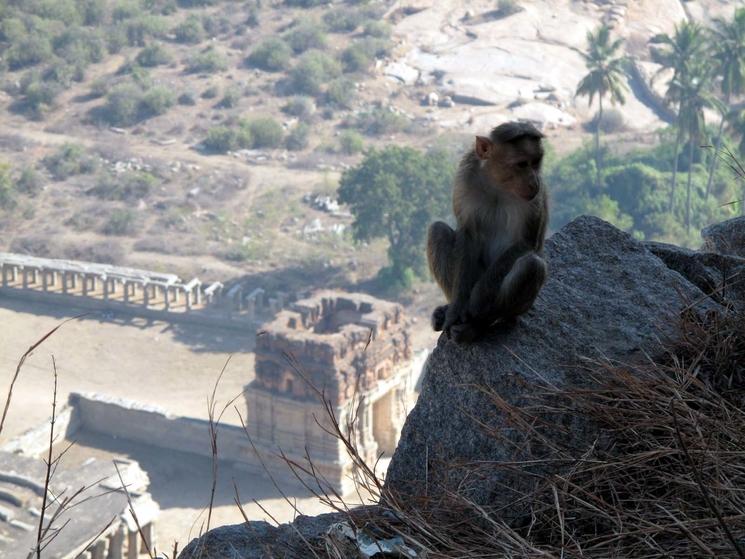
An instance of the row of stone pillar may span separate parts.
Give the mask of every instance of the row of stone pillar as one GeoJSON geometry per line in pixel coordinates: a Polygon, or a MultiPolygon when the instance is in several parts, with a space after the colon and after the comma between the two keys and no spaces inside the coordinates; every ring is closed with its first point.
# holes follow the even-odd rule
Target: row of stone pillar
{"type": "Polygon", "coordinates": [[[79,556],[82,559],[138,559],[141,554],[146,554],[148,549],[153,550],[155,541],[154,536],[154,523],[152,522],[142,527],[142,539],[139,532],[127,530],[124,525],[120,525],[117,529],[107,537],[98,540],[79,556]]]}
{"type": "Polygon", "coordinates": [[[37,286],[40,280],[42,291],[46,292],[60,281],[62,293],[67,294],[70,289],[78,289],[78,282],[80,278],[82,295],[87,296],[96,291],[100,281],[103,300],[108,301],[111,295],[115,295],[120,286],[122,290],[122,300],[128,304],[136,295],[138,285],[142,294],[142,305],[148,307],[160,293],[166,311],[170,310],[171,303],[178,303],[183,293],[186,310],[191,310],[193,306],[201,304],[201,290],[199,284],[193,282],[186,286],[176,285],[169,286],[124,280],[119,278],[109,278],[95,274],[50,270],[26,266],[5,265],[0,265],[1,283],[2,287],[8,287],[12,283],[17,286],[19,272],[21,276],[21,285],[23,289],[29,289],[31,285],[37,286]]]}

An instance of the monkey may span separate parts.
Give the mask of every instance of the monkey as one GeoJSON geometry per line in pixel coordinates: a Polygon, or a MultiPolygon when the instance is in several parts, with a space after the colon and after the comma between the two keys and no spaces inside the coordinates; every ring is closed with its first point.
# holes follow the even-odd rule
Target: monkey
{"type": "Polygon", "coordinates": [[[446,297],[448,303],[436,308],[432,316],[432,327],[458,342],[468,343],[475,340],[497,321],[509,322],[530,309],[546,279],[547,268],[543,255],[544,239],[548,221],[548,202],[541,174],[544,152],[542,142],[544,135],[530,123],[508,122],[493,129],[488,137],[476,136],[475,144],[462,158],[457,171],[453,191],[453,209],[456,221],[456,230],[440,220],[429,227],[427,243],[427,259],[431,273],[446,297]]]}

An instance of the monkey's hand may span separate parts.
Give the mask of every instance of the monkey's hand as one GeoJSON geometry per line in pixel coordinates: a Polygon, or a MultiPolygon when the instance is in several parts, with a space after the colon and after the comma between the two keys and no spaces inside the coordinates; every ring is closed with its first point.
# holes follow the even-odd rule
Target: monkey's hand
{"type": "Polygon", "coordinates": [[[437,306],[433,312],[431,319],[432,329],[437,332],[442,331],[446,320],[448,305],[437,306]]]}
{"type": "Polygon", "coordinates": [[[468,323],[470,319],[467,306],[465,305],[459,305],[456,303],[451,303],[447,307],[443,324],[442,329],[447,336],[451,338],[453,328],[457,325],[463,325],[468,323]]]}

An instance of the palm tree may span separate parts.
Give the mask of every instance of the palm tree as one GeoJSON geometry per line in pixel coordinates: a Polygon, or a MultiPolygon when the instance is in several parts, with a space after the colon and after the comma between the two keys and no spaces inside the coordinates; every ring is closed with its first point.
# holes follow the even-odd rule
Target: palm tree
{"type": "Polygon", "coordinates": [[[610,28],[604,25],[594,33],[588,31],[587,36],[588,51],[582,54],[589,73],[581,80],[577,87],[576,95],[588,96],[588,105],[592,105],[593,100],[597,94],[599,106],[595,129],[595,145],[597,180],[597,187],[601,186],[600,130],[603,114],[603,98],[608,94],[612,104],[625,104],[625,93],[627,88],[624,82],[625,72],[624,67],[625,57],[615,55],[623,43],[623,39],[610,40],[610,28]]]}
{"type": "Polygon", "coordinates": [[[726,22],[721,19],[717,19],[712,34],[715,46],[714,50],[715,72],[721,79],[720,87],[724,98],[724,105],[715,144],[714,156],[710,165],[706,189],[706,199],[709,196],[713,178],[719,158],[718,155],[721,148],[724,127],[732,96],[742,94],[745,90],[745,8],[738,8],[731,22],[726,22]]]}
{"type": "Polygon", "coordinates": [[[669,83],[666,98],[669,102],[678,104],[677,131],[674,152],[673,170],[669,204],[669,211],[672,212],[677,181],[679,148],[684,134],[684,124],[681,116],[682,88],[683,84],[690,83],[691,68],[696,65],[701,58],[705,48],[703,28],[697,23],[684,22],[675,27],[673,38],[666,34],[658,35],[652,38],[651,54],[654,61],[662,65],[663,69],[673,69],[673,77],[669,83]]]}
{"type": "Polygon", "coordinates": [[[685,218],[686,232],[690,234],[691,214],[691,194],[694,154],[695,146],[700,144],[700,140],[705,128],[704,109],[718,105],[710,91],[712,71],[711,66],[702,64],[697,66],[691,66],[683,78],[679,80],[673,80],[670,85],[671,95],[677,100],[679,107],[678,121],[681,129],[688,139],[688,167],[686,197],[686,213],[685,218]]]}

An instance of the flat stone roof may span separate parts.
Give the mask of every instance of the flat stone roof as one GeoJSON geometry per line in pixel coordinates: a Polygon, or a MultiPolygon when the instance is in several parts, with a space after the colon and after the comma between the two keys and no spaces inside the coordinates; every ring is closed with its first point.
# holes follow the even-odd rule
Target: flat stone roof
{"type": "Polygon", "coordinates": [[[121,280],[153,284],[172,285],[182,283],[178,275],[119,266],[71,260],[44,258],[21,254],[0,252],[0,265],[10,265],[20,267],[28,267],[52,271],[77,273],[82,274],[92,274],[121,280]]]}

